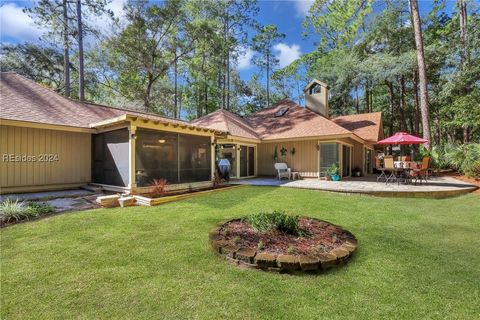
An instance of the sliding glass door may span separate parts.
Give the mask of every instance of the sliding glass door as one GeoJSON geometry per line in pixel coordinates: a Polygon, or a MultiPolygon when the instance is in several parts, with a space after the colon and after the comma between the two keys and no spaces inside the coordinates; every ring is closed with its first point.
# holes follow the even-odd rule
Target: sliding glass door
{"type": "Polygon", "coordinates": [[[237,148],[235,144],[221,144],[219,148],[219,159],[225,158],[226,159],[230,162],[230,177],[232,178],[236,177],[237,171],[237,148]]]}
{"type": "Polygon", "coordinates": [[[320,143],[319,153],[320,163],[320,177],[325,177],[327,171],[331,166],[336,164],[339,169],[339,174],[343,177],[351,176],[352,167],[352,156],[353,150],[352,146],[341,143],[331,142],[326,142],[324,143],[320,143]]]}
{"type": "Polygon", "coordinates": [[[255,148],[253,147],[241,145],[240,148],[240,177],[250,177],[255,175],[255,148]]]}
{"type": "Polygon", "coordinates": [[[251,177],[255,176],[256,160],[256,151],[254,146],[243,145],[237,144],[219,144],[217,147],[217,152],[216,161],[223,158],[228,159],[231,165],[230,170],[230,178],[242,178],[251,177]]]}
{"type": "Polygon", "coordinates": [[[336,143],[321,143],[320,146],[320,177],[324,177],[326,176],[326,172],[331,166],[335,164],[339,165],[339,151],[338,144],[336,143]]]}

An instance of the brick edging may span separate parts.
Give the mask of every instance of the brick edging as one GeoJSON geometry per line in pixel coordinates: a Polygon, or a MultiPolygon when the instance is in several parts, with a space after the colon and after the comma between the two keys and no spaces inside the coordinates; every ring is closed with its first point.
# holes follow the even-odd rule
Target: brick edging
{"type": "Polygon", "coordinates": [[[279,255],[271,253],[263,252],[248,248],[242,248],[228,241],[216,238],[220,235],[220,229],[227,223],[238,219],[233,219],[216,224],[215,228],[209,233],[209,240],[211,246],[217,254],[236,264],[269,271],[297,273],[295,272],[319,272],[340,266],[346,263],[358,247],[358,242],[353,234],[337,225],[321,220],[308,217],[311,219],[324,222],[341,229],[349,235],[349,239],[339,246],[328,252],[309,256],[282,254],[279,255]]]}

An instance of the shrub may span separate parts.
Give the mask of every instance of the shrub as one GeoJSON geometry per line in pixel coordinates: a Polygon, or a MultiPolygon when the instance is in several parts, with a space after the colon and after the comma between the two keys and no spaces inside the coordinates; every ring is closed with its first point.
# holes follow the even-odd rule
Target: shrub
{"type": "Polygon", "coordinates": [[[334,163],[336,164],[332,164],[332,166],[328,168],[326,174],[329,176],[338,175],[339,173],[339,168],[338,163],[334,163]]]}
{"type": "Polygon", "coordinates": [[[243,219],[245,222],[249,223],[254,230],[260,232],[266,232],[270,231],[277,230],[286,234],[295,235],[301,235],[302,232],[299,226],[299,217],[297,216],[287,214],[283,211],[274,211],[270,213],[261,212],[252,214],[243,219]]]}
{"type": "Polygon", "coordinates": [[[2,223],[5,223],[13,221],[18,221],[31,218],[50,213],[54,211],[53,207],[45,203],[37,202],[31,202],[27,203],[23,201],[9,199],[5,199],[4,201],[0,202],[0,218],[2,223]]]}
{"type": "Polygon", "coordinates": [[[11,199],[6,199],[0,203],[0,214],[2,222],[10,222],[14,220],[17,221],[30,218],[30,217],[38,215],[35,210],[31,210],[24,201],[19,201],[17,198],[15,201],[11,199]]]}
{"type": "Polygon", "coordinates": [[[29,202],[27,208],[27,210],[33,211],[36,215],[43,215],[54,212],[54,208],[50,205],[46,203],[42,202],[29,202]]]}
{"type": "Polygon", "coordinates": [[[445,149],[445,160],[451,168],[459,171],[467,176],[480,177],[480,144],[472,143],[471,144],[455,145],[447,146],[445,149]]]}
{"type": "Polygon", "coordinates": [[[167,180],[162,178],[163,179],[154,179],[152,183],[151,184],[151,193],[155,195],[164,196],[166,192],[166,187],[168,183],[167,180]]]}

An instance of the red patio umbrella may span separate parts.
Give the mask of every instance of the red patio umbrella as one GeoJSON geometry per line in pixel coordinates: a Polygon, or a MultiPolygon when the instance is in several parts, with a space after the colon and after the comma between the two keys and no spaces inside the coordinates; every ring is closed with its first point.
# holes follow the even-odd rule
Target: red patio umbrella
{"type": "Polygon", "coordinates": [[[412,135],[406,132],[397,132],[392,136],[382,140],[378,141],[377,144],[386,145],[393,145],[412,144],[422,144],[428,142],[428,140],[412,135]]]}

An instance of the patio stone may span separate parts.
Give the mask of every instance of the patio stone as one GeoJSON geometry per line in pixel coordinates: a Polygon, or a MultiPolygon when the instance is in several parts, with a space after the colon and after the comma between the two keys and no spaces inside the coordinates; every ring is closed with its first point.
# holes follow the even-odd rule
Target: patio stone
{"type": "Polygon", "coordinates": [[[264,268],[272,267],[276,267],[276,255],[265,253],[258,253],[255,258],[255,262],[259,267],[264,268]]]}
{"type": "Polygon", "coordinates": [[[297,257],[293,255],[279,255],[276,260],[277,261],[277,265],[283,270],[295,270],[299,269],[300,266],[297,257]]]}
{"type": "Polygon", "coordinates": [[[428,182],[421,185],[388,183],[382,182],[376,182],[376,175],[369,175],[364,177],[354,178],[346,178],[336,182],[332,181],[321,180],[317,178],[310,178],[299,180],[279,180],[269,177],[233,180],[230,182],[233,184],[254,185],[261,186],[274,186],[305,189],[321,190],[326,191],[353,194],[363,194],[380,196],[385,197],[411,197],[434,198],[443,198],[455,196],[475,191],[477,187],[451,177],[431,177],[428,182]]]}

